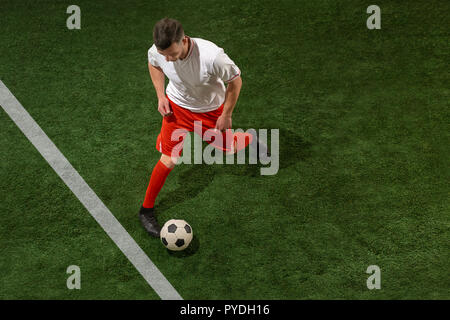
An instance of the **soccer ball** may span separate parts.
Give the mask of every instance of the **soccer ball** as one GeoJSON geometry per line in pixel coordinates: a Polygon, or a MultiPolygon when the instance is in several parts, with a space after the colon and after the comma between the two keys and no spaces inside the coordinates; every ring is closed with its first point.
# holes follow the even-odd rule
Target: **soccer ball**
{"type": "Polygon", "coordinates": [[[186,249],[189,245],[193,237],[193,232],[191,226],[187,222],[183,220],[171,219],[165,223],[161,230],[160,235],[161,241],[167,249],[175,251],[180,251],[186,249]]]}

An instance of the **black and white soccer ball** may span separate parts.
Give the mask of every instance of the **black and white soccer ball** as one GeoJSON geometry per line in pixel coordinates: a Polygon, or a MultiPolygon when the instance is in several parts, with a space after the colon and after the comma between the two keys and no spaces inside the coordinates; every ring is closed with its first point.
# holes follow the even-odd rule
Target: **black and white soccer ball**
{"type": "Polygon", "coordinates": [[[170,250],[176,251],[180,251],[186,249],[189,245],[193,237],[193,231],[190,225],[186,221],[177,219],[171,219],[165,223],[161,230],[160,235],[161,241],[166,248],[170,250]]]}

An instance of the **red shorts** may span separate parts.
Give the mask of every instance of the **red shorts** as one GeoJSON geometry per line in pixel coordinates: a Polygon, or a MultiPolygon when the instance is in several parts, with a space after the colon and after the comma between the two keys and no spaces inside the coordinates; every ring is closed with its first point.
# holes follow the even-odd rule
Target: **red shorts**
{"type": "Polygon", "coordinates": [[[180,157],[182,150],[184,137],[190,132],[194,132],[198,134],[206,141],[218,149],[227,152],[232,150],[231,145],[233,142],[233,134],[231,128],[221,133],[215,133],[222,135],[222,139],[215,139],[214,135],[211,138],[211,130],[205,135],[206,130],[215,128],[216,122],[223,111],[224,103],[218,109],[208,112],[196,113],[177,105],[169,99],[166,95],[173,113],[172,115],[163,117],[162,126],[156,142],[156,149],[166,155],[173,157],[180,157]],[[194,121],[198,121],[196,125],[194,127],[194,121]]]}

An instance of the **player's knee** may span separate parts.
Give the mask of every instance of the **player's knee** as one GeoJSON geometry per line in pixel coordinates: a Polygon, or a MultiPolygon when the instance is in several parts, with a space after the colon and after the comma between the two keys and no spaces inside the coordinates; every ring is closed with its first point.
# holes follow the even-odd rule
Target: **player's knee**
{"type": "Polygon", "coordinates": [[[170,168],[174,168],[176,164],[176,159],[172,159],[172,157],[162,154],[160,160],[166,167],[170,168]]]}

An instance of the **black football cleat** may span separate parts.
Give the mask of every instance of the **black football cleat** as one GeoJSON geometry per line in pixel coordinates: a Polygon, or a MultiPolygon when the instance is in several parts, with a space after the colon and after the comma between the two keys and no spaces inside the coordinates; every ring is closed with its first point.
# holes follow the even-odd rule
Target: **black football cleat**
{"type": "Polygon", "coordinates": [[[147,233],[153,237],[157,238],[161,237],[160,236],[161,227],[159,225],[154,212],[154,208],[147,208],[141,207],[139,213],[139,218],[144,228],[147,232],[147,233]]]}

